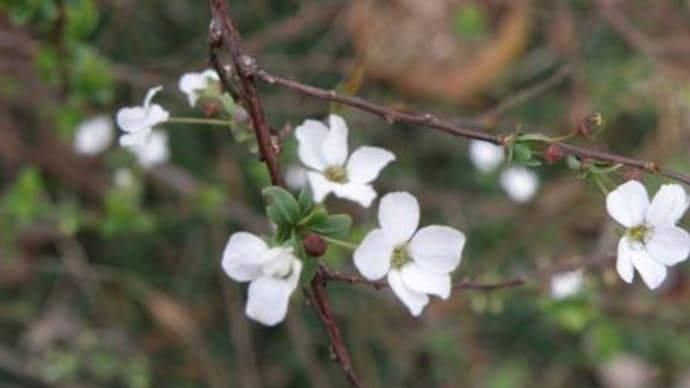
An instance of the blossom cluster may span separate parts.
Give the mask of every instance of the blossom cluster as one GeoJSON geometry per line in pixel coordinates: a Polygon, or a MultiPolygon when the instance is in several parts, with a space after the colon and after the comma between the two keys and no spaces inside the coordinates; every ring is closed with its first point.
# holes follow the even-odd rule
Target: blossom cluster
{"type": "MultiPolygon", "coordinates": [[[[378,196],[373,184],[385,167],[397,159],[393,152],[380,147],[362,146],[350,153],[348,142],[349,128],[341,116],[330,114],[325,122],[307,119],[293,131],[298,145],[297,154],[304,167],[289,170],[286,177],[291,187],[305,186],[297,199],[283,188],[268,188],[263,192],[274,202],[267,207],[267,215],[275,224],[275,235],[267,239],[242,230],[231,235],[222,254],[221,266],[228,276],[237,282],[248,282],[246,313],[248,317],[269,327],[285,320],[291,295],[300,283],[310,279],[315,260],[307,255],[320,256],[325,249],[309,247],[307,242],[315,236],[335,244],[351,244],[334,237],[349,231],[351,220],[347,215],[329,215],[322,203],[331,195],[369,209],[378,196]]],[[[415,317],[420,315],[432,296],[447,300],[452,292],[452,274],[460,265],[466,237],[459,229],[442,225],[420,226],[420,207],[416,198],[408,192],[396,191],[383,195],[378,204],[378,226],[368,232],[359,244],[353,247],[352,262],[363,278],[373,281],[384,279],[392,291],[415,317]]],[[[606,210],[624,229],[618,244],[616,270],[625,282],[633,282],[635,270],[650,289],[659,287],[667,275],[667,268],[687,259],[690,252],[690,234],[677,225],[690,204],[685,189],[676,184],[664,184],[650,201],[644,186],[639,181],[628,181],[609,193],[606,199],[606,210]]],[[[156,127],[171,120],[169,112],[152,100],[161,89],[160,85],[149,90],[141,106],[121,108],[116,115],[116,123],[123,132],[119,139],[120,145],[134,154],[142,166],[149,167],[166,161],[169,157],[167,134],[156,127]]],[[[505,160],[503,147],[480,141],[470,141],[469,159],[480,173],[489,176],[499,170],[499,184],[510,199],[519,204],[527,203],[536,195],[539,185],[538,175],[526,167],[513,165],[501,167],[505,160]]],[[[179,89],[186,94],[189,105],[199,107],[206,113],[213,112],[219,101],[228,104],[215,71],[184,74],[179,81],[179,89]]],[[[77,153],[92,155],[108,149],[113,137],[111,120],[100,116],[83,122],[77,130],[73,146],[77,153]]],[[[578,292],[582,285],[582,270],[555,275],[551,284],[551,295],[557,299],[566,298],[578,292]]]]}

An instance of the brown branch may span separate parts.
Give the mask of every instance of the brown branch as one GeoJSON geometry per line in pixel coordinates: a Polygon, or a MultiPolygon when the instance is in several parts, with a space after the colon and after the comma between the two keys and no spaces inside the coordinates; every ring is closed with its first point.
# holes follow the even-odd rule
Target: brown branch
{"type": "MultiPolygon", "coordinates": [[[[242,104],[249,114],[255,134],[262,159],[268,169],[273,185],[285,186],[280,170],[277,158],[278,151],[274,146],[269,126],[254,81],[256,73],[256,65],[254,59],[242,50],[240,35],[232,20],[230,11],[225,0],[210,0],[212,19],[209,29],[209,58],[212,65],[220,77],[224,90],[230,93],[242,104]],[[219,60],[219,51],[223,44],[228,48],[235,72],[239,78],[240,94],[235,91],[228,73],[219,60]]],[[[350,356],[332,312],[325,288],[328,280],[320,269],[312,280],[311,287],[311,294],[305,290],[305,295],[309,297],[328,335],[336,360],[341,366],[349,383],[356,387],[362,387],[353,369],[350,356]]]]}
{"type": "MultiPolygon", "coordinates": [[[[509,141],[510,135],[495,135],[487,132],[488,126],[479,124],[475,121],[467,120],[457,125],[444,121],[429,113],[403,112],[391,108],[376,104],[355,96],[340,95],[333,90],[323,89],[274,75],[262,69],[256,69],[256,77],[272,85],[276,85],[304,95],[331,102],[337,102],[381,117],[391,124],[397,122],[415,125],[441,131],[454,136],[485,141],[498,145],[505,146],[509,141]]],[[[583,159],[588,159],[622,165],[652,174],[657,174],[690,185],[690,176],[662,168],[654,162],[638,160],[602,151],[597,151],[582,147],[560,142],[552,144],[558,145],[565,153],[583,159]]]]}
{"type": "Polygon", "coordinates": [[[333,316],[327,294],[325,288],[329,279],[327,272],[324,266],[320,266],[311,283],[311,301],[315,308],[322,322],[329,337],[336,360],[341,366],[345,374],[348,381],[352,386],[359,387],[363,386],[354,372],[348,350],[345,346],[340,330],[333,316]]]}
{"type": "Polygon", "coordinates": [[[226,91],[232,92],[225,69],[219,66],[217,50],[224,42],[230,53],[233,66],[238,76],[242,95],[240,100],[244,107],[248,111],[254,130],[261,156],[267,167],[273,184],[279,186],[284,186],[284,181],[279,168],[277,153],[272,141],[270,128],[267,122],[263,107],[254,82],[253,68],[255,64],[254,59],[245,53],[241,45],[240,35],[231,18],[229,8],[224,0],[211,0],[212,18],[209,35],[209,44],[211,61],[219,76],[223,81],[223,86],[226,91]]]}

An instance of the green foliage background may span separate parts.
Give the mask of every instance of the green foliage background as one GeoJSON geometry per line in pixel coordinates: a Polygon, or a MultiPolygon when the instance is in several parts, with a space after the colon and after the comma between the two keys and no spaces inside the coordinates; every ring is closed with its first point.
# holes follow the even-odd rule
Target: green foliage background
{"type": "MultiPolygon", "coordinates": [[[[207,67],[206,36],[210,16],[206,1],[0,0],[0,386],[117,387],[265,387],[346,386],[316,315],[296,292],[286,323],[269,330],[246,320],[243,313],[245,286],[231,282],[220,270],[220,255],[229,234],[238,230],[268,232],[261,190],[269,183],[266,171],[246,142],[236,142],[231,131],[186,125],[167,125],[173,157],[168,165],[148,171],[138,167],[131,156],[115,145],[100,157],[79,157],[70,148],[76,125],[97,114],[113,115],[119,107],[139,104],[149,86],[165,85],[157,101],[178,116],[200,116],[177,89],[179,75],[207,67]],[[112,184],[115,171],[125,168],[132,169],[135,183],[123,189],[112,184]]],[[[328,289],[358,372],[370,387],[619,387],[625,376],[649,386],[684,386],[690,382],[690,313],[687,262],[675,267],[662,289],[651,293],[638,281],[629,286],[619,281],[611,265],[586,269],[584,290],[570,299],[551,299],[548,275],[521,287],[493,292],[458,291],[447,301],[434,300],[420,319],[414,319],[389,291],[333,283],[328,289]]],[[[690,4],[682,1],[628,1],[615,8],[643,38],[632,39],[612,22],[602,1],[529,1],[529,28],[526,47],[496,75],[490,85],[461,103],[417,96],[365,75],[363,84],[349,91],[391,106],[432,111],[445,118],[474,117],[570,65],[570,76],[492,118],[510,129],[539,128],[552,137],[566,133],[587,113],[602,111],[607,123],[603,133],[583,144],[662,163],[689,173],[690,97],[690,4]]],[[[422,224],[443,223],[462,229],[469,237],[457,278],[491,282],[613,250],[617,238],[598,189],[561,163],[537,167],[542,183],[536,198],[526,205],[512,204],[498,186],[499,171],[483,176],[468,161],[466,141],[406,125],[390,125],[376,117],[261,84],[261,92],[272,126],[298,125],[305,118],[323,118],[332,107],[349,120],[351,148],[361,144],[383,145],[397,154],[399,160],[385,170],[377,184],[378,193],[403,189],[417,195],[423,207],[422,224]]],[[[347,90],[360,63],[342,19],[349,3],[338,1],[231,0],[234,16],[259,63],[274,72],[323,87],[347,90]],[[279,30],[307,9],[316,16],[301,19],[297,28],[279,30]]],[[[465,1],[450,16],[448,30],[473,49],[470,60],[500,27],[501,2],[465,1]]],[[[346,213],[354,218],[353,241],[358,241],[376,221],[374,211],[330,199],[331,214],[346,213]]],[[[354,271],[347,252],[331,246],[324,259],[339,270],[354,271]]],[[[287,136],[281,158],[283,167],[297,164],[295,139],[287,136]]],[[[650,189],[665,181],[647,176],[650,189]]],[[[620,170],[610,178],[617,182],[626,178],[620,170]]]]}

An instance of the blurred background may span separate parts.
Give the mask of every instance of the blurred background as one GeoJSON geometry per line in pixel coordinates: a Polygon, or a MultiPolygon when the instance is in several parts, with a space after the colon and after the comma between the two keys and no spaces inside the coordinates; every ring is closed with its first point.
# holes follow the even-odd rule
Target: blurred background
{"type": "MultiPolygon", "coordinates": [[[[268,232],[260,191],[270,181],[243,129],[164,123],[170,156],[153,165],[146,165],[112,141],[96,153],[77,148],[77,131],[96,116],[109,129],[119,107],[140,105],[149,87],[164,85],[155,101],[179,117],[202,117],[205,112],[191,107],[176,85],[182,73],[207,69],[206,37],[210,13],[206,2],[175,0],[0,0],[0,387],[343,387],[348,386],[328,347],[328,341],[315,314],[296,292],[286,322],[269,330],[244,318],[245,285],[232,282],[220,270],[220,255],[230,233],[241,230],[268,232]]],[[[617,241],[616,228],[606,214],[602,193],[562,162],[530,169],[527,195],[515,197],[502,177],[509,167],[477,168],[470,158],[467,141],[417,127],[388,123],[373,116],[260,84],[270,123],[287,133],[306,118],[322,118],[334,110],[349,120],[351,147],[363,144],[385,146],[399,156],[377,182],[377,191],[406,190],[417,195],[422,205],[422,224],[444,223],[465,231],[469,239],[456,278],[490,282],[571,263],[588,263],[581,273],[536,278],[526,286],[492,292],[456,291],[449,301],[433,300],[418,320],[388,291],[331,283],[328,290],[357,371],[368,387],[690,387],[690,265],[678,264],[660,289],[650,293],[638,279],[630,286],[619,280],[610,261],[591,263],[590,257],[611,253],[617,241]]],[[[428,110],[450,120],[474,120],[497,130],[537,129],[551,136],[567,134],[586,114],[602,112],[607,125],[594,141],[579,140],[583,145],[655,161],[682,172],[690,172],[690,2],[686,0],[515,1],[503,0],[365,0],[351,1],[281,0],[231,0],[231,6],[248,50],[271,72],[325,88],[334,88],[400,109],[428,110]]],[[[354,242],[376,224],[375,212],[332,198],[328,205],[355,218],[354,242]]],[[[295,188],[301,181],[294,137],[285,135],[281,162],[295,188]]],[[[339,270],[354,272],[348,252],[330,248],[325,259],[339,270]]],[[[655,177],[645,177],[651,189],[665,181],[655,177]]],[[[625,170],[611,177],[615,184],[625,179],[625,170]]]]}

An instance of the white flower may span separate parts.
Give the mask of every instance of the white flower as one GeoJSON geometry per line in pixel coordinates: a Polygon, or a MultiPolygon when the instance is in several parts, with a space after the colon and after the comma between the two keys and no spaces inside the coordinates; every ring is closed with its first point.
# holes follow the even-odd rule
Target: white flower
{"type": "Polygon", "coordinates": [[[118,112],[116,118],[117,125],[127,134],[122,135],[119,140],[121,146],[125,147],[138,145],[145,142],[153,127],[168,120],[170,113],[157,104],[151,104],[151,101],[155,94],[161,90],[163,86],[159,86],[148,90],[143,106],[121,108],[118,112]]]}
{"type": "Polygon", "coordinates": [[[333,193],[338,197],[356,202],[367,208],[377,195],[370,183],[374,181],[385,166],[396,158],[390,151],[377,147],[363,146],[354,151],[348,161],[348,129],[345,122],[339,115],[329,115],[329,128],[319,121],[313,120],[307,120],[296,129],[296,136],[299,142],[298,153],[301,160],[305,165],[314,170],[308,172],[307,176],[313,191],[315,201],[322,202],[329,193],[333,193]]]}
{"type": "Polygon", "coordinates": [[[210,69],[197,73],[190,72],[182,75],[178,84],[180,90],[187,95],[190,106],[194,107],[196,103],[206,89],[219,80],[218,76],[215,70],[210,69]]]}
{"type": "Polygon", "coordinates": [[[469,152],[470,160],[477,170],[483,173],[488,173],[496,169],[504,160],[504,151],[503,147],[484,141],[475,140],[471,140],[469,144],[469,152]]]}
{"type": "Polygon", "coordinates": [[[106,150],[111,144],[113,137],[113,125],[111,120],[108,116],[101,115],[87,120],[78,125],[75,136],[73,146],[76,153],[84,155],[96,155],[106,150]]]}
{"type": "Polygon", "coordinates": [[[292,254],[292,248],[282,247],[269,248],[263,240],[253,234],[245,232],[237,232],[231,236],[224,250],[222,260],[222,268],[230,278],[239,282],[250,282],[248,290],[248,298],[245,310],[246,315],[250,318],[268,326],[273,326],[283,321],[287,313],[290,296],[297,286],[303,263],[292,254]]]}
{"type": "Polygon", "coordinates": [[[501,186],[510,198],[517,203],[524,203],[530,200],[536,192],[539,186],[539,180],[537,175],[533,171],[521,166],[513,166],[502,172],[500,179],[501,186]]]}
{"type": "Polygon", "coordinates": [[[286,168],[285,173],[285,180],[287,185],[289,189],[297,190],[301,189],[307,182],[307,170],[301,166],[297,165],[291,165],[286,168]]]}
{"type": "Polygon", "coordinates": [[[679,184],[663,184],[650,203],[645,187],[639,181],[628,181],[607,195],[606,205],[609,215],[627,229],[618,244],[616,268],[622,279],[630,284],[634,279],[634,268],[639,272],[646,285],[651,289],[657,288],[666,277],[666,267],[674,265],[687,259],[690,249],[690,235],[684,230],[675,226],[687,209],[689,202],[685,191],[679,184]]]}
{"type": "Polygon", "coordinates": [[[387,275],[387,280],[392,290],[408,308],[412,315],[418,316],[429,300],[428,294],[447,299],[452,291],[450,273],[458,267],[465,241],[465,235],[452,227],[435,225],[427,226],[417,230],[420,214],[419,204],[411,194],[404,192],[387,193],[381,200],[378,211],[379,228],[369,232],[354,253],[354,264],[364,277],[371,280],[379,279],[387,275]]]}
{"type": "Polygon", "coordinates": [[[158,130],[153,130],[144,137],[137,143],[126,147],[130,152],[134,154],[139,164],[146,169],[166,162],[169,160],[170,154],[168,142],[168,136],[166,132],[158,130]]]}
{"type": "Polygon", "coordinates": [[[582,287],[583,279],[582,270],[577,270],[576,271],[572,271],[554,275],[551,280],[551,294],[554,299],[565,299],[579,292],[582,287]]]}

